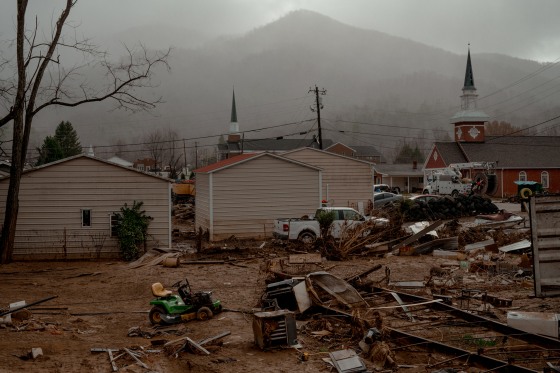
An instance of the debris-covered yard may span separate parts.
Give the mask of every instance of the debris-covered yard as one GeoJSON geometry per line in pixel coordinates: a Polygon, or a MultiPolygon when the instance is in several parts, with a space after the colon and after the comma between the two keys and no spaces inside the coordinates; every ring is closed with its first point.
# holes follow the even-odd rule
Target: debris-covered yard
{"type": "Polygon", "coordinates": [[[353,363],[351,354],[355,352],[370,371],[434,372],[449,368],[467,371],[485,371],[504,361],[521,368],[515,371],[542,371],[547,362],[560,365],[560,343],[554,338],[532,338],[532,332],[517,336],[500,326],[508,324],[507,311],[550,313],[560,313],[560,298],[534,298],[531,262],[522,249],[498,250],[527,237],[526,230],[518,229],[508,233],[471,231],[458,236],[461,253],[445,254],[445,248],[425,251],[423,255],[400,255],[375,245],[365,250],[353,250],[342,260],[326,260],[324,253],[295,244],[288,245],[274,241],[229,241],[207,247],[202,253],[194,253],[195,241],[185,240],[180,244],[179,263],[168,261],[163,266],[156,257],[133,264],[116,261],[86,262],[18,262],[0,267],[0,308],[5,309],[12,303],[24,300],[29,304],[53,296],[58,297],[11,314],[12,324],[0,325],[0,372],[65,372],[80,371],[103,372],[119,371],[136,372],[250,372],[257,371],[292,372],[338,371],[328,361],[348,358],[347,364],[353,363]],[[256,336],[266,346],[272,343],[265,338],[271,326],[265,313],[258,334],[253,331],[253,313],[268,305],[264,296],[268,284],[321,270],[343,282],[318,275],[306,283],[311,303],[303,314],[294,313],[297,343],[289,348],[282,340],[264,351],[255,344],[256,336]],[[220,299],[225,310],[206,321],[193,321],[154,327],[148,320],[153,283],[160,282],[167,288],[184,277],[188,279],[193,290],[213,290],[213,298],[220,299]],[[348,301],[350,294],[346,286],[356,289],[363,301],[348,301]]]}

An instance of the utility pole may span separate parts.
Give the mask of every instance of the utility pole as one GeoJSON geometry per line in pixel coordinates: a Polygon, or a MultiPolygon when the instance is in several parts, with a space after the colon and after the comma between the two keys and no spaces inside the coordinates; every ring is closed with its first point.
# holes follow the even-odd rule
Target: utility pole
{"type": "Polygon", "coordinates": [[[184,164],[183,168],[185,175],[185,176],[188,180],[188,175],[186,175],[187,171],[187,164],[186,147],[186,141],[187,140],[183,139],[183,146],[184,164]]]}
{"type": "MultiPolygon", "coordinates": [[[[316,97],[316,109],[317,113],[318,131],[319,143],[319,147],[322,151],[323,147],[322,134],[321,126],[321,122],[320,111],[323,107],[322,103],[321,102],[320,95],[326,95],[326,91],[325,89],[319,90],[317,86],[315,84],[315,88],[310,88],[309,93],[314,92],[316,97]]],[[[311,109],[314,113],[315,110],[312,105],[311,109]]]]}

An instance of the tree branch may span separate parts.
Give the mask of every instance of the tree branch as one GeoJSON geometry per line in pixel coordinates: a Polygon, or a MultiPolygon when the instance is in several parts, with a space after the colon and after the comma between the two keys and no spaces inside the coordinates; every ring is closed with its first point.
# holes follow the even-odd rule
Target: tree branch
{"type": "MultiPolygon", "coordinates": [[[[150,80],[153,74],[153,70],[160,64],[169,70],[169,66],[167,60],[171,51],[170,49],[164,52],[157,52],[151,57],[145,47],[142,46],[142,55],[139,56],[127,48],[128,53],[127,62],[114,65],[105,60],[102,64],[106,71],[105,75],[111,78],[111,87],[102,92],[92,94],[88,93],[85,86],[81,85],[81,92],[82,98],[74,101],[65,101],[61,98],[59,93],[62,92],[59,88],[58,93],[48,101],[42,104],[35,109],[32,114],[34,115],[46,107],[55,105],[59,106],[74,107],[90,102],[100,102],[108,99],[112,99],[116,101],[118,106],[124,109],[133,111],[146,110],[155,107],[156,104],[161,102],[161,98],[149,101],[143,99],[136,95],[134,91],[137,88],[151,86],[150,80]]],[[[71,97],[68,93],[65,97],[69,98],[71,97]]]]}

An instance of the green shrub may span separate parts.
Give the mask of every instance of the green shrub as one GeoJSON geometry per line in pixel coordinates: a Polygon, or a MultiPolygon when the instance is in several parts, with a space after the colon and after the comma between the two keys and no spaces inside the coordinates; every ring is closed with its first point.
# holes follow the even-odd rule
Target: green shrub
{"type": "Polygon", "coordinates": [[[328,231],[335,219],[335,212],[333,211],[320,210],[316,215],[315,218],[318,222],[320,227],[322,237],[326,237],[328,231]]]}
{"type": "Polygon", "coordinates": [[[117,236],[120,250],[124,259],[128,261],[134,260],[138,258],[140,253],[139,245],[143,245],[145,250],[145,246],[147,239],[147,234],[149,223],[153,218],[146,215],[144,210],[141,210],[143,202],[134,201],[132,207],[129,207],[125,202],[125,204],[116,215],[117,219],[117,236]]]}

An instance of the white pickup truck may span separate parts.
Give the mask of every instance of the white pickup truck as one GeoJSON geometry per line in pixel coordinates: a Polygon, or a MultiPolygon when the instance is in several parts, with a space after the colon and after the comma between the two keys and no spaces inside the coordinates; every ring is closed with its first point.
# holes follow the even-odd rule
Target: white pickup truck
{"type": "MultiPolygon", "coordinates": [[[[320,226],[318,221],[313,218],[279,218],[274,221],[274,230],[273,234],[276,238],[292,240],[299,240],[308,243],[314,242],[316,238],[320,236],[320,226]]],[[[376,226],[384,226],[388,224],[388,219],[372,217],[366,217],[354,209],[346,207],[322,207],[317,210],[315,215],[322,211],[334,211],[335,217],[330,229],[330,234],[335,238],[339,238],[342,231],[356,225],[361,224],[368,220],[374,220],[376,226]]]]}

